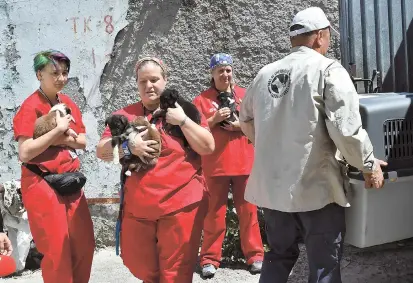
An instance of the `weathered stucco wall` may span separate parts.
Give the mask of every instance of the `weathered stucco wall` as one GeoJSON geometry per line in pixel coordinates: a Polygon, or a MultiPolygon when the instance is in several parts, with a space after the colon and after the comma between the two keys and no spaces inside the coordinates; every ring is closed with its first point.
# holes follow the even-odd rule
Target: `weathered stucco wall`
{"type": "MultiPolygon", "coordinates": [[[[236,82],[245,88],[262,66],[280,58],[289,52],[288,27],[293,15],[302,8],[317,6],[323,8],[335,27],[338,27],[338,0],[235,0],[231,1],[203,0],[67,0],[55,2],[40,0],[0,0],[0,107],[0,182],[20,177],[20,169],[17,157],[17,144],[13,140],[12,119],[22,101],[37,88],[38,83],[31,67],[33,55],[40,50],[52,48],[60,50],[68,55],[72,61],[70,81],[65,90],[80,106],[87,129],[88,147],[80,156],[83,169],[88,178],[86,193],[88,197],[109,197],[116,194],[120,170],[113,165],[98,161],[95,157],[95,146],[104,127],[104,120],[111,112],[137,100],[137,94],[133,69],[135,61],[143,55],[155,55],[161,57],[170,68],[169,84],[191,99],[207,87],[209,80],[208,64],[210,56],[216,52],[227,52],[234,55],[236,82]]],[[[330,57],[340,58],[338,39],[333,39],[330,57]]],[[[110,214],[116,206],[92,209],[94,215],[110,214]]]]}

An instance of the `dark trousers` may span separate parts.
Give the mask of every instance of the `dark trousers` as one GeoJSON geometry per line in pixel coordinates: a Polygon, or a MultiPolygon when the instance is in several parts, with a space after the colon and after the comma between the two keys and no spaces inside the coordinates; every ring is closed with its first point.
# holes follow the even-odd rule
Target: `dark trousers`
{"type": "Polygon", "coordinates": [[[344,208],[336,204],[330,204],[319,210],[306,212],[292,213],[287,213],[268,209],[264,209],[264,214],[267,238],[270,247],[270,251],[265,253],[264,261],[259,283],[286,283],[290,273],[298,258],[299,254],[298,239],[303,238],[306,248],[310,273],[308,283],[341,283],[340,262],[342,258],[343,246],[343,241],[345,234],[345,213],[344,208]]]}

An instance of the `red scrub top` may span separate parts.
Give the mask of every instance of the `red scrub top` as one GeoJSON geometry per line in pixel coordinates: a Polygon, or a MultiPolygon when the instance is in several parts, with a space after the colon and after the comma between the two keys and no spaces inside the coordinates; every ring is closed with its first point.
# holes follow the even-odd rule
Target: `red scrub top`
{"type": "MultiPolygon", "coordinates": [[[[124,208],[126,213],[130,213],[135,217],[149,219],[157,219],[161,216],[171,213],[201,200],[203,197],[206,186],[202,172],[200,156],[192,150],[184,149],[182,139],[168,135],[163,129],[164,121],[160,119],[156,122],[156,126],[160,132],[162,145],[160,156],[156,165],[152,169],[133,172],[131,176],[126,179],[124,190],[124,208]]],[[[128,106],[114,113],[126,116],[130,121],[139,116],[145,116],[143,103],[139,102],[128,106]]],[[[110,129],[107,127],[102,135],[102,139],[111,137],[110,129]]],[[[201,126],[208,129],[208,125],[206,119],[201,114],[201,126]]],[[[150,113],[147,117],[149,121],[152,116],[150,113]]]]}
{"type": "MultiPolygon", "coordinates": [[[[210,129],[215,139],[215,151],[210,155],[202,156],[202,165],[205,176],[209,177],[218,176],[226,176],[249,175],[251,171],[253,162],[253,146],[245,135],[240,131],[228,131],[221,128],[219,124],[210,129]]],[[[194,99],[194,104],[200,109],[207,119],[214,115],[220,102],[217,99],[218,91],[214,88],[209,88],[194,99]]],[[[234,85],[234,94],[237,105],[237,110],[240,111],[240,104],[245,94],[245,89],[234,85]]]]}
{"type": "MultiPolygon", "coordinates": [[[[14,136],[16,141],[21,137],[33,137],[34,125],[37,118],[48,113],[51,108],[51,106],[46,98],[37,90],[24,101],[13,119],[13,124],[14,136]]],[[[29,162],[39,165],[39,167],[52,173],[59,173],[77,171],[80,166],[79,158],[74,153],[74,151],[68,148],[51,146],[29,162]]],[[[66,95],[62,94],[57,94],[61,103],[65,103],[72,111],[72,115],[75,121],[70,123],[70,127],[78,134],[85,133],[85,127],[82,121],[82,117],[79,109],[75,103],[66,95]]],[[[29,189],[29,187],[35,185],[42,179],[33,173],[24,166],[22,166],[22,190],[29,189]]]]}

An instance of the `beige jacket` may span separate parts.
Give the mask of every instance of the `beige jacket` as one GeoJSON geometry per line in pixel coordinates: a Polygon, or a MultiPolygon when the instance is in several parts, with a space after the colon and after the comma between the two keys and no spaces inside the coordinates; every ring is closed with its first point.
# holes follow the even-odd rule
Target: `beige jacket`
{"type": "Polygon", "coordinates": [[[295,47],[288,56],[262,68],[248,89],[241,106],[240,120],[245,122],[253,119],[255,130],[255,156],[253,168],[248,183],[245,196],[246,200],[259,206],[286,212],[298,212],[316,210],[334,202],[342,206],[349,206],[344,189],[347,181],[343,176],[343,169],[336,158],[337,148],[349,164],[365,172],[372,172],[374,165],[373,148],[368,136],[361,123],[358,95],[346,70],[337,62],[326,57],[307,47],[295,47]]]}

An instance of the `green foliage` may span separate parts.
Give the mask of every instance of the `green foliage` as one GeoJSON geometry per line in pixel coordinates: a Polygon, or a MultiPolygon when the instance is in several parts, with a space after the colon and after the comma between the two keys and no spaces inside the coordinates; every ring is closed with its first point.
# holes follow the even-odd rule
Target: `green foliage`
{"type": "MultiPolygon", "coordinates": [[[[239,223],[234,204],[232,197],[232,193],[229,193],[227,205],[226,222],[226,234],[223,245],[222,262],[228,264],[245,263],[245,259],[241,249],[239,227],[239,223]]],[[[263,213],[262,209],[258,208],[258,220],[259,220],[261,236],[263,241],[264,247],[265,249],[268,245],[266,239],[264,220],[263,213]]]]}

